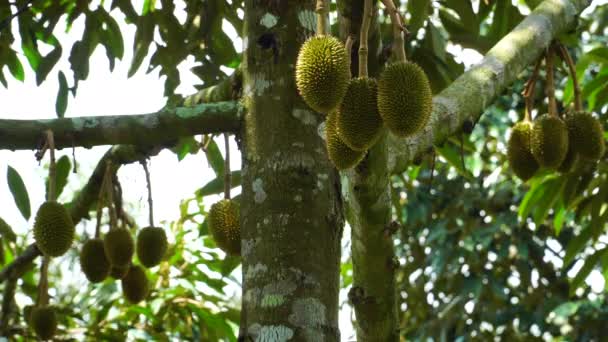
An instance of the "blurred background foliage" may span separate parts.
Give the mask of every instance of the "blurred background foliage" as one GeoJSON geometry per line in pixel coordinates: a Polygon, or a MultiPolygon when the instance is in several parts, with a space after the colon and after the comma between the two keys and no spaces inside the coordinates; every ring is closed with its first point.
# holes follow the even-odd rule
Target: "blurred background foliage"
{"type": "MultiPolygon", "coordinates": [[[[394,240],[401,266],[397,275],[402,336],[410,340],[459,341],[514,340],[599,341],[605,336],[608,307],[604,285],[608,279],[608,237],[604,234],[608,215],[608,161],[605,157],[596,165],[580,164],[569,174],[540,173],[525,185],[515,178],[507,164],[506,143],[510,127],[523,116],[522,87],[527,73],[489,107],[471,132],[461,132],[435,148],[436,158],[426,155],[392,181],[394,216],[402,225],[394,240]]],[[[241,64],[241,50],[233,44],[235,32],[242,33],[243,1],[211,0],[176,2],[167,0],[113,1],[60,0],[0,0],[0,83],[7,87],[6,77],[23,80],[26,66],[34,70],[37,82],[59,82],[56,104],[57,116],[63,117],[70,96],[77,96],[79,82],[87,79],[91,54],[98,48],[105,49],[111,72],[116,62],[130,63],[129,76],[142,67],[149,72],[159,67],[169,105],[183,99],[175,90],[180,82],[179,65],[191,59],[196,62],[190,71],[200,78],[200,90],[225,78],[241,64]],[[63,46],[55,36],[58,24],[81,39],[71,46],[63,46]],[[125,26],[136,29],[134,42],[123,41],[125,26]],[[55,67],[60,59],[69,60],[69,70],[55,67]],[[133,59],[122,62],[125,49],[133,49],[133,59]],[[81,31],[71,30],[76,22],[83,22],[81,31]]],[[[167,259],[155,271],[147,273],[155,288],[146,302],[132,306],[123,301],[118,283],[110,279],[99,285],[89,285],[79,271],[76,247],[51,272],[51,294],[62,312],[60,328],[64,339],[115,340],[235,340],[239,317],[240,260],[224,256],[207,233],[205,199],[223,191],[223,156],[211,137],[202,137],[206,149],[194,138],[184,139],[173,150],[180,159],[189,153],[205,155],[217,177],[180,204],[181,218],[167,227],[172,243],[167,259]]],[[[410,0],[401,2],[409,28],[408,55],[425,69],[437,94],[474,62],[466,59],[484,54],[541,1],[452,0],[448,1],[410,0]]],[[[577,28],[561,37],[575,59],[586,108],[597,113],[606,129],[608,105],[608,5],[602,4],[580,19],[577,28]]],[[[32,268],[18,281],[11,324],[1,328],[26,341],[30,336],[20,312],[36,298],[37,268],[32,268]]],[[[15,235],[9,226],[0,222],[0,265],[8,264],[25,249],[32,237],[15,235]]],[[[26,219],[32,215],[26,188],[16,170],[9,168],[7,179],[19,209],[26,219]]],[[[558,67],[557,86],[561,112],[572,102],[572,83],[562,62],[558,67]]],[[[391,46],[389,16],[381,11],[380,26],[384,47],[391,46]]],[[[346,291],[352,283],[352,267],[346,254],[341,283],[346,291]]],[[[542,79],[537,85],[535,102],[539,113],[546,112],[542,79]]],[[[61,162],[58,182],[66,184],[71,165],[68,159],[61,162]]],[[[93,222],[80,225],[78,247],[88,238],[85,231],[93,222]]],[[[240,186],[240,171],[233,171],[233,187],[240,186]]],[[[11,285],[5,281],[3,292],[11,285]]]]}

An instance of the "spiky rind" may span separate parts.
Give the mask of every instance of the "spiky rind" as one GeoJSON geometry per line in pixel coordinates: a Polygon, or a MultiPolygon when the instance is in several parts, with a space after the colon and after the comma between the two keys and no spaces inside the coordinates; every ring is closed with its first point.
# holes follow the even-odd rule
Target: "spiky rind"
{"type": "Polygon", "coordinates": [[[137,253],[139,261],[148,268],[153,267],[159,264],[167,251],[167,239],[164,229],[157,227],[147,227],[140,230],[137,239],[137,253]]]}
{"type": "Polygon", "coordinates": [[[376,80],[365,77],[359,77],[350,81],[345,95],[337,111],[337,131],[339,136],[344,143],[352,149],[358,151],[363,151],[368,149],[377,141],[380,136],[383,123],[378,111],[377,100],[377,84],[376,80]]]}
{"type": "Polygon", "coordinates": [[[104,236],[104,249],[106,257],[112,266],[124,266],[130,264],[134,251],[134,242],[130,232],[125,228],[116,228],[111,230],[104,236]]]}
{"type": "Polygon", "coordinates": [[[104,243],[103,239],[95,238],[96,239],[91,239],[85,242],[80,253],[80,263],[82,271],[90,282],[95,283],[103,281],[109,274],[110,270],[110,264],[105,254],[104,243]]]}
{"type": "Polygon", "coordinates": [[[386,125],[392,133],[398,136],[410,136],[421,130],[425,125],[430,117],[432,110],[432,92],[428,78],[422,69],[417,64],[410,62],[396,62],[387,66],[382,73],[378,81],[378,105],[379,113],[386,125]]]}
{"type": "Polygon", "coordinates": [[[223,199],[212,205],[207,217],[209,229],[217,245],[228,254],[235,255],[240,255],[241,249],[241,239],[239,217],[239,204],[233,200],[223,199]]]}
{"type": "Polygon", "coordinates": [[[567,173],[573,170],[574,166],[575,166],[579,159],[579,155],[574,149],[574,144],[570,143],[570,141],[572,141],[569,136],[569,144],[568,150],[566,156],[564,160],[560,165],[557,170],[561,173],[567,173]]]}
{"type": "Polygon", "coordinates": [[[558,117],[545,114],[536,119],[534,123],[531,138],[531,151],[534,157],[540,166],[551,169],[557,169],[565,159],[568,149],[568,130],[565,123],[558,117]]]}
{"type": "Polygon", "coordinates": [[[67,252],[71,246],[74,238],[75,229],[70,215],[63,205],[54,201],[46,201],[41,205],[36,214],[34,226],[34,237],[37,246],[41,252],[45,255],[53,257],[61,256],[67,252]]]}
{"type": "Polygon", "coordinates": [[[508,143],[508,153],[507,153],[509,164],[516,176],[525,181],[533,177],[536,172],[539,168],[539,164],[535,159],[531,152],[531,137],[533,126],[531,122],[518,122],[513,128],[508,143]]]}
{"type": "Polygon", "coordinates": [[[135,304],[143,300],[147,297],[149,289],[149,285],[147,277],[144,270],[141,266],[131,265],[126,275],[122,278],[121,283],[124,297],[131,303],[135,304]]]}
{"type": "Polygon", "coordinates": [[[589,160],[598,160],[605,154],[605,148],[604,131],[602,126],[598,119],[592,116],[590,113],[581,111],[566,114],[565,122],[568,128],[569,138],[574,150],[583,158],[589,160]]]}
{"type": "Polygon", "coordinates": [[[123,266],[111,266],[109,275],[113,278],[116,279],[123,279],[128,272],[130,267],[130,263],[129,265],[123,266]]]}
{"type": "Polygon", "coordinates": [[[57,319],[55,311],[52,306],[41,306],[32,308],[30,315],[30,325],[39,338],[43,340],[47,340],[52,339],[56,332],[57,324],[57,319]]]}
{"type": "Polygon", "coordinates": [[[329,159],[338,170],[348,169],[355,166],[364,158],[366,151],[356,151],[347,146],[340,138],[337,132],[337,113],[333,111],[328,114],[325,127],[326,141],[326,145],[329,159]]]}
{"type": "Polygon", "coordinates": [[[344,46],[339,40],[332,36],[315,36],[310,38],[302,45],[297,59],[296,70],[296,84],[300,94],[308,105],[317,112],[326,113],[337,107],[345,94],[349,78],[349,67],[347,61],[347,54],[344,46]]]}

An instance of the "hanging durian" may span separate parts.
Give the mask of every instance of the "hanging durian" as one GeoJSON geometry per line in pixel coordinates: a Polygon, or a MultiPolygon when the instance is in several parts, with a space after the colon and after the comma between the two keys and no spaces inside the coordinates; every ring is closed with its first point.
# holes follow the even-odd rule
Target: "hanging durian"
{"type": "Polygon", "coordinates": [[[54,201],[46,201],[41,205],[36,214],[34,226],[34,239],[39,250],[45,255],[53,257],[61,256],[67,252],[71,246],[74,238],[75,229],[70,215],[63,205],[54,201]]]}

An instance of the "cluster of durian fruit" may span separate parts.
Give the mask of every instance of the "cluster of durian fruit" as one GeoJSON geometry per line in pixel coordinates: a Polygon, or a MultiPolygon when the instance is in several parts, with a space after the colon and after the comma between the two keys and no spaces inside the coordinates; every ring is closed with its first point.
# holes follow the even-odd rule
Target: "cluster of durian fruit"
{"type": "Polygon", "coordinates": [[[315,111],[327,114],[325,129],[328,156],[337,169],[342,170],[356,166],[365,156],[366,152],[379,140],[385,124],[391,133],[401,137],[410,136],[420,131],[428,121],[432,110],[432,93],[427,76],[417,64],[407,61],[393,62],[385,67],[378,80],[368,77],[350,78],[349,52],[340,41],[331,35],[318,35],[308,39],[300,49],[296,66],[296,83],[299,93],[307,104],[315,111]]]}

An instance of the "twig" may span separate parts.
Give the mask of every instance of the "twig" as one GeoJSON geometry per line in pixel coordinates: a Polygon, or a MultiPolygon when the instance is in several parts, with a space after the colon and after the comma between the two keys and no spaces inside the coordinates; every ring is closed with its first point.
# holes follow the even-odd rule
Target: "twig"
{"type": "Polygon", "coordinates": [[[362,24],[360,30],[359,53],[359,77],[367,77],[368,75],[368,35],[369,28],[371,24],[372,14],[372,0],[364,0],[364,8],[363,13],[362,24]]]}
{"type": "Polygon", "coordinates": [[[146,160],[141,160],[141,163],[144,169],[146,179],[148,195],[149,215],[149,221],[150,227],[154,227],[153,208],[152,192],[151,188],[151,184],[150,175],[146,160]]]}
{"type": "Polygon", "coordinates": [[[13,305],[16,287],[18,277],[11,277],[5,285],[3,292],[2,310],[0,320],[0,336],[10,336],[7,332],[12,314],[13,305]]]}
{"type": "Polygon", "coordinates": [[[224,133],[225,153],[224,178],[224,195],[225,199],[229,199],[231,198],[230,194],[231,190],[231,182],[230,159],[230,154],[229,137],[227,133],[224,133]]]}
{"type": "Polygon", "coordinates": [[[105,190],[107,198],[107,202],[109,215],[110,219],[110,229],[117,228],[117,214],[116,210],[114,206],[113,194],[114,190],[113,181],[112,161],[107,161],[106,167],[107,181],[105,185],[106,189],[105,190]]]}
{"type": "Polygon", "coordinates": [[[30,6],[35,0],[30,0],[20,7],[18,9],[16,13],[11,15],[4,19],[0,22],[0,31],[9,26],[9,25],[12,20],[13,19],[17,17],[27,10],[28,10],[30,6]]]}
{"type": "Polygon", "coordinates": [[[47,199],[49,201],[56,201],[56,172],[55,151],[55,147],[53,134],[52,130],[47,130],[46,132],[48,148],[50,156],[49,172],[48,176],[49,180],[47,199]]]}
{"type": "Polygon", "coordinates": [[[381,0],[388,12],[390,17],[393,28],[393,47],[396,58],[397,61],[404,62],[407,60],[405,50],[405,43],[404,36],[407,32],[403,24],[401,16],[392,0],[381,0]]]}
{"type": "Polygon", "coordinates": [[[574,97],[574,101],[575,111],[582,111],[583,109],[582,102],[582,98],[580,86],[577,76],[576,68],[571,56],[565,46],[559,42],[556,43],[557,50],[562,58],[566,63],[570,73],[570,75],[573,81],[574,97]]]}
{"type": "Polygon", "coordinates": [[[547,50],[545,62],[546,70],[547,75],[546,76],[547,81],[546,90],[546,94],[548,98],[548,109],[549,115],[553,116],[558,117],[556,100],[555,99],[554,77],[553,62],[553,51],[550,47],[547,50]]]}
{"type": "Polygon", "coordinates": [[[349,75],[349,80],[352,76],[351,72],[352,58],[352,48],[354,40],[353,39],[352,35],[348,35],[348,36],[345,43],[345,48],[347,56],[348,71],[349,75]]]}
{"type": "Polygon", "coordinates": [[[106,204],[106,192],[105,194],[107,180],[108,176],[108,170],[106,167],[106,171],[104,174],[100,188],[97,203],[97,208],[96,219],[97,219],[95,231],[95,238],[100,238],[101,222],[104,205],[106,204]]]}
{"type": "Polygon", "coordinates": [[[316,4],[317,24],[317,35],[322,35],[327,34],[327,16],[329,8],[327,4],[326,5],[326,0],[317,0],[316,4]]]}
{"type": "Polygon", "coordinates": [[[525,112],[524,121],[531,122],[531,116],[533,108],[534,96],[535,86],[539,75],[540,69],[544,55],[541,55],[538,59],[535,65],[532,73],[525,85],[522,94],[525,99],[525,112]]]}
{"type": "Polygon", "coordinates": [[[50,261],[50,256],[44,256],[41,266],[39,283],[38,290],[37,306],[44,306],[48,304],[48,268],[50,261]]]}

